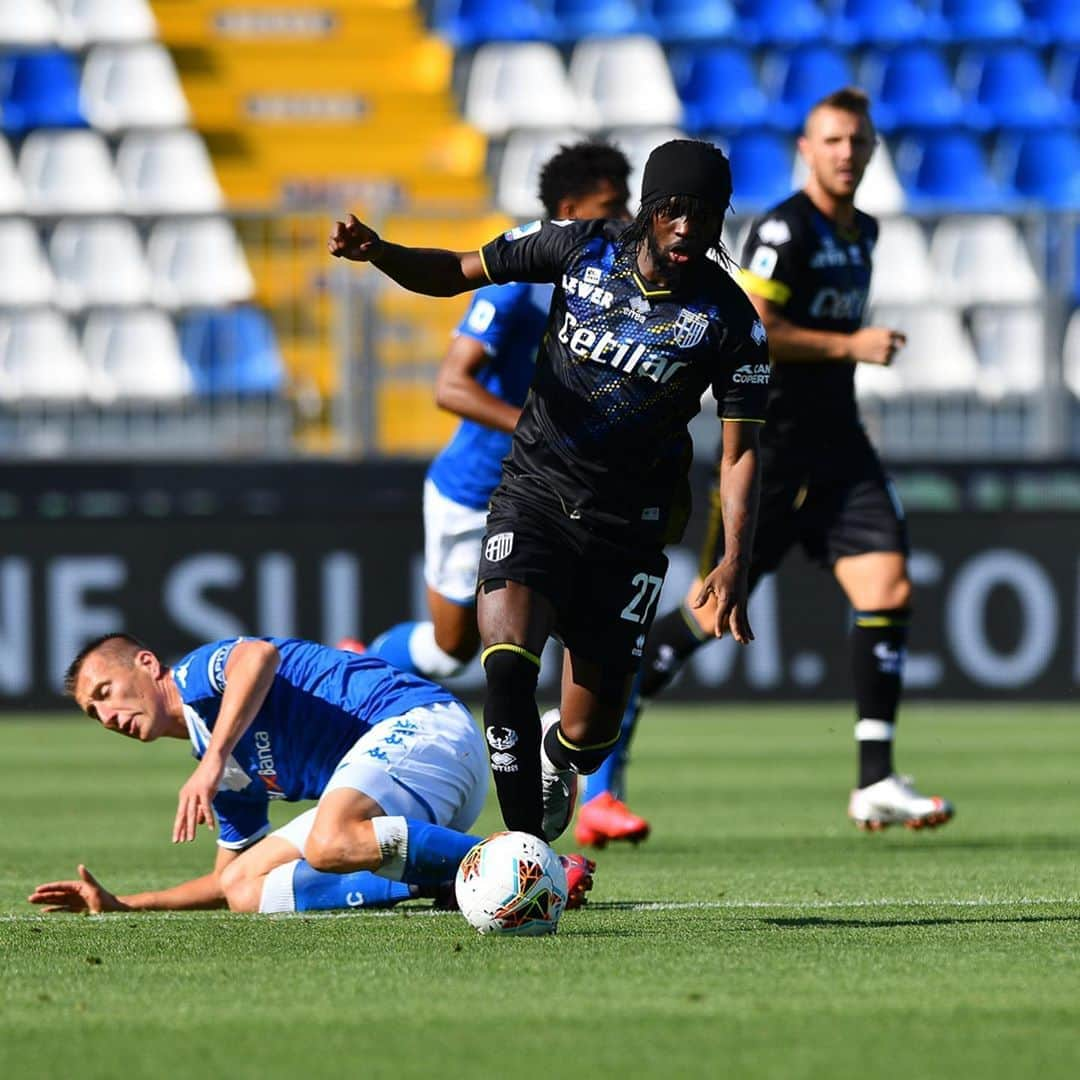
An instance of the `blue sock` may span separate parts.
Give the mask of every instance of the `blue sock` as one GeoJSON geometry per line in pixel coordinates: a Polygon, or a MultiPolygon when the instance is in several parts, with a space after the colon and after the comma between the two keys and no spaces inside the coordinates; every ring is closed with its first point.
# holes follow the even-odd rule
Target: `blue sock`
{"type": "Polygon", "coordinates": [[[641,671],[637,675],[621,722],[620,737],[597,771],[587,776],[581,795],[582,805],[607,791],[616,798],[623,799],[625,795],[625,772],[628,761],[629,748],[640,714],[640,691],[641,671]]]}
{"type": "Polygon", "coordinates": [[[401,876],[402,881],[417,885],[439,885],[452,879],[466,853],[483,838],[466,834],[440,826],[409,819],[405,822],[408,830],[407,853],[401,876]]]}
{"type": "Polygon", "coordinates": [[[400,670],[413,674],[420,674],[409,650],[409,641],[417,622],[406,622],[395,625],[377,637],[367,648],[367,653],[382,658],[400,670]]]}
{"type": "Polygon", "coordinates": [[[301,860],[295,867],[292,884],[296,911],[309,911],[386,907],[411,898],[414,894],[409,885],[377,876],[369,871],[359,871],[343,874],[316,871],[305,861],[301,860]]]}

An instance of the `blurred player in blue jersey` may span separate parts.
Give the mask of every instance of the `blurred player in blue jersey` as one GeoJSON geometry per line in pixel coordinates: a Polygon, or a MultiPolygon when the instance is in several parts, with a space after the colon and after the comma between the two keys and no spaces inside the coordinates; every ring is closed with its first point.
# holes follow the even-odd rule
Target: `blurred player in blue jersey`
{"type": "MultiPolygon", "coordinates": [[[[228,906],[234,911],[273,912],[385,906],[419,895],[433,895],[451,880],[462,857],[480,838],[466,834],[482,809],[487,787],[486,750],[468,710],[447,691],[421,678],[397,671],[383,661],[295,639],[230,639],[202,646],[169,668],[135,638],[113,633],[90,643],[69,667],[65,687],[83,711],[106,729],[146,743],[165,736],[190,741],[199,764],[181,790],[172,834],[173,842],[193,841],[199,823],[218,828],[218,853],[211,873],[157,892],[115,897],[80,866],[80,881],[41,884],[29,900],[59,910],[195,909],[228,906]],[[268,811],[271,799],[319,799],[318,805],[271,833],[268,811]]],[[[575,903],[582,902],[592,864],[579,856],[564,857],[575,903]]]]}

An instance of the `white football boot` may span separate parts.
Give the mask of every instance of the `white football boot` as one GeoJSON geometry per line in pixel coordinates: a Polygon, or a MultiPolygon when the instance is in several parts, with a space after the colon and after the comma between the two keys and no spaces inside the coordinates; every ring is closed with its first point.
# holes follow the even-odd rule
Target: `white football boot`
{"type": "Polygon", "coordinates": [[[570,770],[559,770],[550,761],[544,747],[544,740],[550,728],[559,722],[559,709],[552,709],[541,715],[541,774],[543,794],[543,813],[542,828],[545,840],[551,842],[558,838],[568,827],[573,817],[578,789],[578,775],[570,770]]]}
{"type": "Polygon", "coordinates": [[[939,796],[924,796],[915,789],[911,777],[893,774],[867,787],[854,789],[849,799],[848,814],[858,828],[869,831],[879,831],[893,824],[902,824],[911,829],[936,827],[949,821],[954,816],[954,808],[949,801],[939,796]]]}

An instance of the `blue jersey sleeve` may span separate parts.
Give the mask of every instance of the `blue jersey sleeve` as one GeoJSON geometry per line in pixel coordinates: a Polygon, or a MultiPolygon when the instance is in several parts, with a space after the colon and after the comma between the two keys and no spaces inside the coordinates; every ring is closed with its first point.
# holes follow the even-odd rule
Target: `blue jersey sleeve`
{"type": "Polygon", "coordinates": [[[268,798],[225,790],[217,792],[213,800],[213,807],[218,820],[218,845],[229,850],[243,850],[267,834],[270,830],[268,811],[268,798]]]}
{"type": "Polygon", "coordinates": [[[232,650],[243,638],[225,639],[202,646],[187,655],[172,668],[175,680],[180,688],[182,699],[187,703],[211,697],[222,697],[226,684],[225,667],[232,650]]]}
{"type": "Polygon", "coordinates": [[[486,286],[476,292],[468,310],[456,329],[457,334],[468,336],[479,342],[488,354],[493,356],[499,353],[513,336],[522,305],[530,304],[530,288],[527,284],[513,283],[499,286],[486,286]]]}

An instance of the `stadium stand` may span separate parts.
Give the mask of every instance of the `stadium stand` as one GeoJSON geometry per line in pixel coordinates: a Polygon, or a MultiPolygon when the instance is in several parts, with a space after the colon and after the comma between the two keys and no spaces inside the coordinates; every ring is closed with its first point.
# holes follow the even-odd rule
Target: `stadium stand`
{"type": "Polygon", "coordinates": [[[105,402],[123,399],[165,403],[180,401],[192,392],[194,379],[181,354],[175,329],[167,314],[152,308],[137,308],[130,310],[105,310],[92,312],[87,319],[81,342],[88,369],[91,393],[97,400],[105,402]]]}
{"type": "Polygon", "coordinates": [[[132,128],[157,128],[184,127],[189,121],[189,110],[172,62],[167,52],[156,43],[129,45],[97,45],[88,54],[83,68],[80,90],[83,110],[94,127],[110,133],[132,128]]]}
{"type": "Polygon", "coordinates": [[[673,53],[670,59],[674,79],[683,107],[683,125],[692,134],[711,131],[735,131],[765,123],[769,117],[769,99],[760,84],[759,77],[751,56],[746,50],[736,45],[722,44],[707,44],[694,47],[685,47],[673,53]]]}
{"type": "Polygon", "coordinates": [[[566,68],[557,50],[551,45],[543,43],[488,43],[479,48],[471,63],[464,105],[465,119],[489,135],[503,135],[512,128],[559,127],[570,125],[577,119],[578,104],[569,84],[566,68]]]}
{"type": "Polygon", "coordinates": [[[87,121],[80,106],[78,65],[71,55],[61,50],[48,50],[12,53],[0,58],[0,115],[4,131],[12,136],[20,136],[36,128],[65,128],[86,126],[87,121]]]}
{"type": "Polygon", "coordinates": [[[148,303],[151,299],[150,274],[137,230],[130,220],[122,218],[108,219],[64,219],[55,227],[49,242],[49,257],[56,280],[53,301],[65,310],[78,311],[95,306],[128,306],[148,303]]]}

